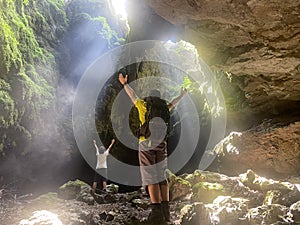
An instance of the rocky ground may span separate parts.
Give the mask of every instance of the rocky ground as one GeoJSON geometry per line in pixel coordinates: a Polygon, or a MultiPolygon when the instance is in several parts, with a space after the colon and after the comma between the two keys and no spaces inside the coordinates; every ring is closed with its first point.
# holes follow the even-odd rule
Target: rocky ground
{"type": "MultiPolygon", "coordinates": [[[[204,171],[196,171],[192,174],[176,176],[169,171],[172,225],[193,225],[234,224],[238,225],[279,224],[300,224],[300,181],[299,177],[292,178],[288,181],[277,181],[259,176],[249,169],[247,172],[236,177],[229,177],[223,174],[204,171]]],[[[4,189],[1,193],[0,224],[39,225],[45,224],[60,225],[75,225],[79,224],[86,225],[110,224],[131,225],[136,224],[145,225],[149,224],[145,219],[150,211],[148,195],[142,189],[138,191],[129,193],[118,193],[118,186],[110,185],[107,194],[91,194],[90,186],[81,181],[76,181],[70,181],[59,188],[57,192],[48,193],[35,198],[25,196],[10,198],[4,198],[4,189]]]]}

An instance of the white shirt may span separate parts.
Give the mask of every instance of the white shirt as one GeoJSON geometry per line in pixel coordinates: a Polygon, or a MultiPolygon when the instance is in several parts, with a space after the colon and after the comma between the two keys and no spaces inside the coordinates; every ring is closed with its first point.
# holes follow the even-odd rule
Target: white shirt
{"type": "Polygon", "coordinates": [[[102,154],[99,153],[99,149],[98,149],[97,145],[95,145],[96,149],[97,162],[96,169],[105,168],[107,168],[107,157],[109,154],[109,150],[107,150],[102,154]]]}

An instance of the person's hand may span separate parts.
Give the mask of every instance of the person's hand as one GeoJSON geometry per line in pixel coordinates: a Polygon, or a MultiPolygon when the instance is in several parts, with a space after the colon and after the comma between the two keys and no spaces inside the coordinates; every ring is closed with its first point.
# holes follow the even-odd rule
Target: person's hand
{"type": "Polygon", "coordinates": [[[111,143],[114,144],[115,140],[116,139],[112,139],[111,143]]]}
{"type": "Polygon", "coordinates": [[[93,140],[93,143],[96,144],[96,142],[97,141],[93,140]]]}
{"type": "Polygon", "coordinates": [[[128,84],[127,83],[128,77],[128,75],[127,75],[124,77],[122,73],[119,73],[119,80],[122,85],[128,84]]]}
{"type": "Polygon", "coordinates": [[[180,95],[183,96],[187,93],[187,89],[185,88],[181,88],[181,92],[180,95]]]}

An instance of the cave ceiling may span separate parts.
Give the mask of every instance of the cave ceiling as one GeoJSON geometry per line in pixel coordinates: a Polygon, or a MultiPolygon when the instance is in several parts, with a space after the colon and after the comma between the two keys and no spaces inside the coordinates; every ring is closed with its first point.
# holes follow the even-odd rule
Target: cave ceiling
{"type": "Polygon", "coordinates": [[[286,107],[291,104],[298,105],[300,98],[300,9],[300,0],[249,0],[226,0],[222,1],[216,0],[146,0],[147,3],[157,14],[176,26],[183,28],[182,39],[190,42],[196,46],[200,55],[212,68],[221,69],[232,74],[240,80],[239,86],[244,92],[250,107],[260,111],[269,110],[273,110],[275,114],[281,106],[286,107]]]}

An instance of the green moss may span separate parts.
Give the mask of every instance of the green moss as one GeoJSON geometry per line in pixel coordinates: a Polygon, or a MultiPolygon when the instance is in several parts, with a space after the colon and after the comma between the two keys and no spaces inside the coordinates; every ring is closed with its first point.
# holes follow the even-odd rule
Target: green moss
{"type": "Polygon", "coordinates": [[[265,196],[263,203],[264,205],[268,205],[275,204],[279,203],[280,198],[282,194],[281,193],[280,191],[276,190],[270,190],[272,191],[268,191],[265,196]]]}
{"type": "MultiPolygon", "coordinates": [[[[8,0],[0,0],[0,70],[1,74],[0,83],[1,87],[0,92],[0,103],[4,106],[0,118],[0,128],[6,129],[2,132],[13,133],[7,129],[14,129],[14,136],[18,136],[22,135],[27,138],[31,138],[32,134],[39,133],[35,131],[26,129],[26,123],[34,123],[36,127],[42,123],[42,112],[55,107],[55,90],[56,80],[53,79],[55,64],[54,56],[45,47],[42,39],[37,36],[37,32],[42,32],[46,28],[51,29],[49,25],[58,24],[53,22],[58,17],[66,18],[64,11],[64,1],[53,1],[47,0],[43,1],[23,0],[10,1],[8,0]],[[44,13],[46,9],[45,5],[49,7],[48,14],[44,13]],[[55,16],[51,18],[51,13],[55,16]]],[[[16,143],[13,137],[1,138],[0,153],[9,143],[10,147],[14,141],[14,147],[16,143]]]]}
{"type": "Polygon", "coordinates": [[[209,203],[213,202],[214,199],[221,195],[224,195],[225,190],[224,189],[223,185],[216,183],[202,182],[198,182],[200,183],[195,184],[192,189],[193,189],[193,193],[192,198],[194,201],[199,201],[207,203],[209,203]]]}
{"type": "Polygon", "coordinates": [[[79,198],[80,191],[81,191],[83,187],[88,187],[89,185],[85,183],[84,182],[77,179],[78,180],[72,181],[70,181],[61,186],[58,190],[58,195],[60,198],[67,199],[76,199],[78,196],[79,198]]]}
{"type": "Polygon", "coordinates": [[[9,72],[10,69],[13,64],[15,67],[22,66],[22,55],[20,52],[18,47],[19,43],[13,31],[9,25],[4,19],[2,15],[1,14],[0,21],[0,31],[2,35],[0,36],[1,48],[1,52],[3,60],[3,62],[5,65],[6,72],[9,72]]]}
{"type": "Polygon", "coordinates": [[[190,182],[178,176],[177,176],[171,172],[171,171],[167,169],[166,172],[166,173],[170,180],[174,183],[180,183],[178,184],[186,186],[191,187],[191,186],[190,182]]]}
{"type": "Polygon", "coordinates": [[[82,181],[78,179],[74,180],[76,181],[69,181],[61,186],[61,187],[58,188],[61,190],[66,189],[66,188],[75,186],[78,187],[89,186],[89,185],[82,181]]]}
{"type": "Polygon", "coordinates": [[[18,113],[16,109],[15,108],[15,103],[13,99],[11,97],[9,93],[11,90],[10,84],[0,78],[0,105],[3,106],[2,110],[0,117],[0,127],[3,128],[7,128],[13,125],[15,123],[14,122],[18,116],[18,113]]]}
{"type": "Polygon", "coordinates": [[[95,37],[98,35],[103,39],[107,41],[109,49],[110,48],[112,48],[125,42],[125,39],[123,38],[119,38],[117,32],[112,29],[111,28],[107,22],[106,18],[101,16],[100,16],[93,18],[89,15],[85,13],[84,12],[81,16],[87,20],[91,25],[91,27],[94,31],[95,37]]]}
{"type": "Polygon", "coordinates": [[[125,42],[125,39],[116,30],[112,28],[115,25],[113,21],[108,22],[107,19],[111,16],[106,12],[109,12],[109,9],[107,5],[104,1],[95,0],[95,1],[91,0],[87,0],[84,4],[78,0],[73,0],[68,4],[66,9],[69,21],[70,21],[70,30],[75,29],[79,26],[83,26],[88,30],[88,34],[80,34],[80,38],[82,39],[82,43],[89,43],[89,41],[100,39],[100,40],[96,42],[107,42],[107,47],[112,48],[121,44],[125,42]]]}
{"type": "Polygon", "coordinates": [[[198,189],[196,190],[200,189],[209,190],[207,191],[212,190],[223,190],[223,186],[221,184],[215,183],[204,182],[200,182],[193,186],[193,189],[198,189]]]}

